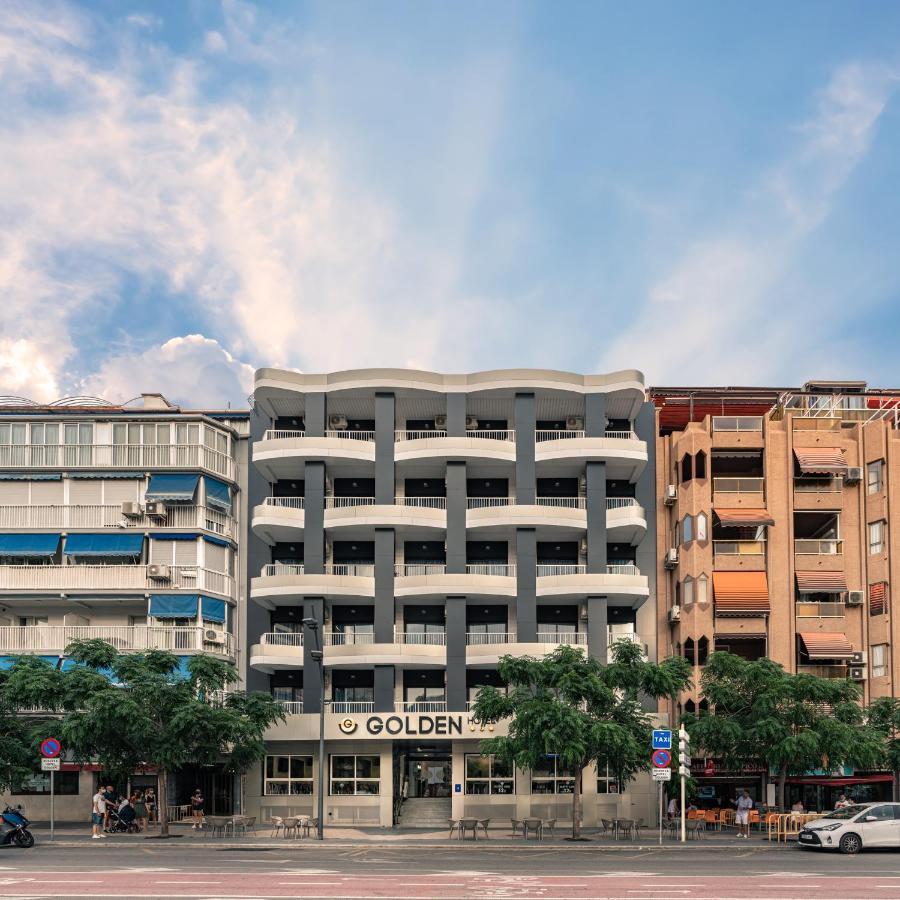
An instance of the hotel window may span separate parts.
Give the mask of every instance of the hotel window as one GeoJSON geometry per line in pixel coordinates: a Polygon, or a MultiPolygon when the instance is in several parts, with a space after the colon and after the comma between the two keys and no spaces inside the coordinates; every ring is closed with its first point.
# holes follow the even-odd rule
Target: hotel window
{"type": "Polygon", "coordinates": [[[313,793],[313,756],[266,756],[265,764],[264,795],[309,795],[313,793]]]}
{"type": "Polygon", "coordinates": [[[575,782],[574,773],[568,769],[555,757],[547,756],[544,761],[532,769],[531,794],[573,794],[575,789],[575,782]]]}
{"type": "Polygon", "coordinates": [[[380,756],[335,755],[330,757],[331,767],[330,794],[335,795],[378,795],[380,791],[380,756]]]}
{"type": "Polygon", "coordinates": [[[872,555],[882,553],[884,548],[885,526],[885,521],[879,521],[868,524],[869,554],[872,555]]]}
{"type": "Polygon", "coordinates": [[[878,493],[883,489],[883,460],[877,460],[867,464],[867,492],[869,495],[878,493]]]}
{"type": "Polygon", "coordinates": [[[465,754],[466,775],[465,786],[465,794],[485,795],[489,794],[502,795],[509,795],[514,793],[514,781],[512,769],[509,765],[492,755],[482,756],[478,754],[465,754]]]}
{"type": "Polygon", "coordinates": [[[871,670],[873,678],[885,676],[888,674],[887,657],[888,644],[871,645],[871,670]]]}
{"type": "Polygon", "coordinates": [[[619,781],[611,768],[607,765],[605,766],[598,766],[597,785],[597,794],[617,794],[621,792],[619,781]]]}

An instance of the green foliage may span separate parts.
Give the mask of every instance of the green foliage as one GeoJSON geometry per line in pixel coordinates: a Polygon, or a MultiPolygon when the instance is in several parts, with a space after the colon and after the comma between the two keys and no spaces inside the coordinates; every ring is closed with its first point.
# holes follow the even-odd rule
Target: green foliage
{"type": "Polygon", "coordinates": [[[869,705],[867,712],[867,723],[882,737],[885,762],[894,773],[900,772],[900,699],[893,697],[883,697],[875,700],[869,705]]]}

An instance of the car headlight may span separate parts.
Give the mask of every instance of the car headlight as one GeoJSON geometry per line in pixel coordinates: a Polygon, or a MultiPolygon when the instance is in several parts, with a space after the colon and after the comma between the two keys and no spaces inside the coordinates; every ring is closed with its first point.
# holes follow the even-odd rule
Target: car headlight
{"type": "Polygon", "coordinates": [[[829,832],[837,830],[843,826],[840,822],[832,824],[813,829],[808,829],[815,831],[825,831],[829,832]]]}

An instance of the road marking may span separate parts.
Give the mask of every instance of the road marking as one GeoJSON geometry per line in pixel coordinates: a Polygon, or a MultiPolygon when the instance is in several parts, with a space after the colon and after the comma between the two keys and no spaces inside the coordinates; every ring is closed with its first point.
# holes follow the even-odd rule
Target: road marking
{"type": "MultiPolygon", "coordinates": [[[[178,880],[166,881],[158,880],[153,883],[158,884],[176,884],[183,885],[187,887],[196,885],[215,884],[221,884],[223,881],[198,881],[192,880],[188,881],[183,879],[178,880]]],[[[189,875],[191,873],[185,873],[185,875],[189,875]]]]}

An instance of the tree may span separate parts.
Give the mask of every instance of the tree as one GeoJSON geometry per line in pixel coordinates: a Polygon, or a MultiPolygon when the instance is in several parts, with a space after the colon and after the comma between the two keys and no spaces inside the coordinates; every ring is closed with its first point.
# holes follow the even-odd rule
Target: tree
{"type": "Polygon", "coordinates": [[[867,710],[867,723],[880,735],[883,742],[884,760],[891,770],[893,777],[893,796],[895,800],[900,799],[900,699],[893,697],[882,697],[871,702],[867,710]]]}
{"type": "Polygon", "coordinates": [[[7,686],[9,679],[9,671],[0,671],[0,792],[7,791],[21,783],[31,772],[36,756],[33,752],[32,724],[18,714],[7,686]]]}
{"type": "Polygon", "coordinates": [[[881,755],[881,740],[876,730],[866,724],[858,687],[848,679],[828,679],[809,674],[791,674],[766,657],[752,662],[721,650],[708,656],[701,680],[701,692],[709,703],[710,711],[697,717],[685,715],[684,723],[691,735],[692,746],[721,759],[727,767],[738,769],[751,766],[778,771],[777,806],[784,810],[786,777],[814,770],[849,765],[867,767],[876,765],[881,755]]]}
{"type": "Polygon", "coordinates": [[[683,658],[671,658],[658,665],[642,661],[640,648],[632,642],[620,641],[612,646],[613,663],[606,665],[570,646],[561,646],[543,658],[503,656],[497,668],[509,691],[505,694],[493,687],[484,687],[478,693],[472,715],[476,721],[489,724],[508,719],[508,736],[495,737],[481,742],[481,753],[495,755],[512,766],[529,770],[554,755],[563,767],[575,773],[575,787],[572,798],[572,839],[580,839],[582,818],[581,795],[583,769],[593,762],[601,769],[610,768],[620,781],[629,780],[639,771],[649,768],[652,722],[641,702],[643,696],[657,698],[678,693],[690,683],[690,667],[683,658]]]}
{"type": "Polygon", "coordinates": [[[264,693],[219,695],[238,678],[233,666],[203,654],[190,657],[186,677],[179,671],[177,657],[166,651],[152,650],[144,654],[119,654],[115,648],[101,640],[84,640],[71,643],[64,652],[76,665],[62,672],[37,659],[15,662],[8,680],[11,698],[20,707],[50,708],[63,714],[56,727],[64,747],[81,763],[99,761],[107,772],[124,775],[142,767],[154,766],[158,771],[161,833],[168,835],[166,802],[169,775],[186,763],[209,764],[224,762],[226,772],[241,773],[265,755],[264,731],[285,716],[282,705],[264,693]]]}

